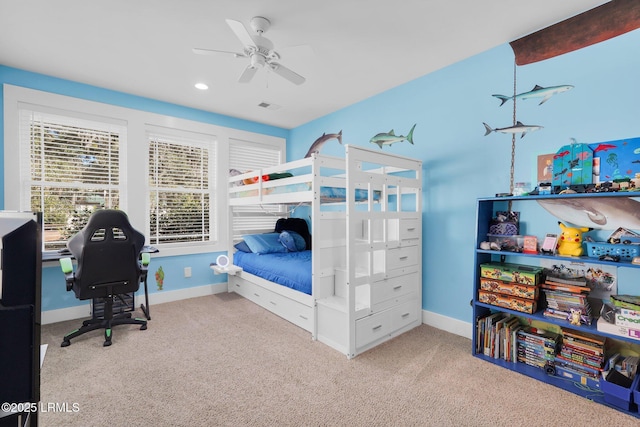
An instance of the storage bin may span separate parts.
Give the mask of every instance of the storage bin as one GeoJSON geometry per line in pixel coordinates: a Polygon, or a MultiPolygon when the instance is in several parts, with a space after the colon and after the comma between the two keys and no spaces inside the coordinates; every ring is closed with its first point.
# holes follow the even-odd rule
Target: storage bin
{"type": "Polygon", "coordinates": [[[487,234],[488,241],[495,244],[499,247],[501,251],[514,252],[522,252],[524,245],[524,236],[520,235],[505,235],[487,234]]]}
{"type": "Polygon", "coordinates": [[[534,313],[537,309],[537,304],[535,300],[515,297],[482,290],[478,290],[478,301],[488,304],[506,308],[517,311],[529,313],[529,314],[534,313]]]}
{"type": "Polygon", "coordinates": [[[560,366],[555,366],[556,376],[566,379],[568,379],[576,383],[593,388],[599,389],[601,388],[600,383],[604,381],[597,378],[592,378],[584,375],[580,373],[564,367],[560,366]]]}
{"type": "Polygon", "coordinates": [[[591,257],[598,258],[604,255],[618,255],[621,259],[630,261],[635,257],[640,255],[640,245],[631,244],[627,245],[623,244],[613,244],[597,242],[586,242],[588,256],[591,257]]]}
{"type": "Polygon", "coordinates": [[[496,279],[508,282],[514,282],[531,286],[538,285],[541,281],[543,269],[542,267],[524,265],[508,263],[499,263],[491,262],[481,264],[480,269],[481,277],[485,278],[496,279]]]}
{"type": "Polygon", "coordinates": [[[538,300],[539,286],[532,286],[511,282],[505,282],[497,279],[481,278],[480,281],[480,289],[505,295],[509,295],[521,298],[538,300]]]}
{"type": "MultiPolygon", "coordinates": [[[[604,399],[607,403],[627,411],[638,411],[637,400],[633,400],[638,398],[636,392],[640,378],[640,373],[634,377],[631,387],[627,388],[611,382],[607,381],[606,377],[600,381],[600,387],[604,394],[604,399]]],[[[604,372],[608,372],[608,362],[607,365],[604,372]]]]}
{"type": "Polygon", "coordinates": [[[640,400],[640,375],[636,375],[635,387],[632,394],[633,398],[633,400],[636,406],[636,410],[640,413],[640,404],[639,406],[640,400]]]}

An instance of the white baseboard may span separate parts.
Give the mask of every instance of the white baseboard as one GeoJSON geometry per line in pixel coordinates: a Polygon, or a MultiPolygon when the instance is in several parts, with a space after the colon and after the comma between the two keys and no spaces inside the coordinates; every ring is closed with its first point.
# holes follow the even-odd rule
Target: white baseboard
{"type": "Polygon", "coordinates": [[[472,337],[472,327],[471,323],[445,316],[429,311],[423,310],[423,323],[445,331],[471,339],[472,337]]]}
{"type": "MultiPolygon", "coordinates": [[[[153,305],[185,299],[210,295],[223,292],[227,292],[227,283],[226,282],[170,291],[160,291],[149,294],[149,305],[152,311],[153,305]]],[[[91,317],[91,308],[89,303],[61,309],[43,311],[41,317],[41,324],[47,324],[64,321],[91,317]]],[[[136,293],[136,305],[138,306],[144,302],[144,293],[136,293]]]]}
{"type": "MultiPolygon", "coordinates": [[[[149,294],[149,304],[152,309],[153,305],[185,299],[210,295],[227,292],[227,283],[225,282],[171,291],[162,291],[149,294]]],[[[422,322],[430,326],[458,335],[471,339],[472,327],[470,323],[424,310],[422,312],[422,322]]],[[[76,319],[86,318],[91,316],[91,312],[90,303],[61,309],[43,311],[41,319],[42,324],[47,324],[76,319]]],[[[144,294],[136,294],[136,304],[138,305],[144,301],[144,294]]]]}

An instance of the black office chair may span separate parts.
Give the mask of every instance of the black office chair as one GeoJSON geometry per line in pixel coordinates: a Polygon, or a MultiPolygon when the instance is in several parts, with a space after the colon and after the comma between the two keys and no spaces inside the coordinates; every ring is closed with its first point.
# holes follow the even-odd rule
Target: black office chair
{"type": "Polygon", "coordinates": [[[82,327],[66,335],[61,344],[62,348],[70,345],[71,339],[93,330],[105,328],[104,346],[111,345],[112,326],[124,324],[139,324],[141,330],[147,329],[147,321],[139,318],[131,318],[131,312],[124,312],[113,316],[113,307],[114,299],[124,300],[121,295],[138,291],[140,284],[146,278],[149,261],[149,253],[141,253],[145,240],[144,235],[132,228],[126,214],[120,210],[102,209],[94,212],[85,227],[67,242],[68,249],[77,261],[77,267],[74,273],[71,258],[61,258],[60,263],[65,276],[68,291],[73,290],[79,300],[100,299],[104,302],[104,315],[100,317],[94,313],[91,319],[84,321],[82,327]]]}

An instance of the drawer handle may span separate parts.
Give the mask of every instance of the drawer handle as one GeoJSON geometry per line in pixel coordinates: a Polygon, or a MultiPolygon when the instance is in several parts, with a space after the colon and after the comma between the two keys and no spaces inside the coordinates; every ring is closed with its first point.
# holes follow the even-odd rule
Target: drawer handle
{"type": "Polygon", "coordinates": [[[277,303],[273,301],[270,301],[271,304],[275,306],[276,304],[277,306],[277,303]]]}
{"type": "Polygon", "coordinates": [[[308,319],[307,317],[303,315],[299,315],[299,317],[305,320],[309,320],[308,319]]]}
{"type": "Polygon", "coordinates": [[[381,324],[376,326],[375,326],[371,329],[374,331],[379,329],[383,326],[381,324]]]}
{"type": "Polygon", "coordinates": [[[401,317],[404,318],[408,317],[410,314],[409,312],[403,314],[402,315],[401,317]]]}
{"type": "Polygon", "coordinates": [[[409,257],[410,256],[406,255],[398,258],[400,259],[398,260],[405,260],[409,258],[409,257]]]}
{"type": "Polygon", "coordinates": [[[259,297],[261,296],[257,293],[254,293],[254,296],[259,297]]]}
{"type": "Polygon", "coordinates": [[[407,231],[413,231],[417,228],[413,227],[411,228],[407,228],[407,231]]]}
{"type": "Polygon", "coordinates": [[[396,291],[402,288],[402,285],[398,285],[394,287],[393,290],[397,290],[396,291]]]}
{"type": "Polygon", "coordinates": [[[240,285],[236,283],[235,285],[236,287],[240,287],[240,285]]]}

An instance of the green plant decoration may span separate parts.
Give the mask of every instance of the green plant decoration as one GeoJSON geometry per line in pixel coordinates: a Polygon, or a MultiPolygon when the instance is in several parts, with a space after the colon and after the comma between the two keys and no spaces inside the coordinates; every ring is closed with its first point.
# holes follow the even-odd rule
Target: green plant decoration
{"type": "Polygon", "coordinates": [[[164,272],[162,268],[162,266],[161,265],[155,273],[155,278],[158,290],[163,290],[164,272]]]}

